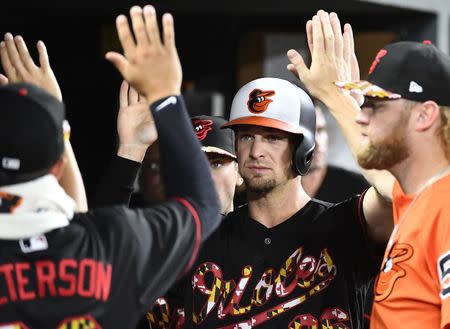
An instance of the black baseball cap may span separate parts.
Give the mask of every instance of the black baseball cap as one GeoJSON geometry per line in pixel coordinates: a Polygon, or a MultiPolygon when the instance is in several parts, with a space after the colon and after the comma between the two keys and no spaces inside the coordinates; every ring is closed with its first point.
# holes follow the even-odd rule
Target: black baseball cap
{"type": "Polygon", "coordinates": [[[224,118],[217,116],[212,116],[202,115],[200,116],[195,116],[191,118],[194,129],[198,138],[202,145],[202,151],[209,153],[216,153],[225,155],[235,159],[236,157],[234,145],[234,133],[232,129],[221,129],[221,126],[228,122],[224,118]]]}
{"type": "Polygon", "coordinates": [[[0,171],[8,172],[31,173],[50,168],[61,156],[64,150],[63,122],[65,115],[65,109],[63,103],[42,89],[32,84],[26,83],[8,84],[0,87],[0,171]]]}
{"type": "Polygon", "coordinates": [[[436,47],[428,41],[422,42],[402,41],[389,44],[379,51],[369,70],[369,75],[366,81],[340,82],[335,83],[340,87],[365,96],[372,97],[394,99],[402,98],[415,101],[423,102],[431,99],[441,106],[450,106],[450,94],[449,90],[450,82],[450,57],[436,47]]]}

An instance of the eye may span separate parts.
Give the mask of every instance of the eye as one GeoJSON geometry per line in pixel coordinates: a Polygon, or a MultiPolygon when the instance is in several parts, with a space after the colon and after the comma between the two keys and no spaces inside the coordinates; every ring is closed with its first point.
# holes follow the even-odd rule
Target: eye
{"type": "Polygon", "coordinates": [[[267,141],[272,142],[276,142],[283,139],[284,138],[283,136],[272,134],[274,135],[268,135],[265,137],[267,141]]]}
{"type": "Polygon", "coordinates": [[[249,134],[243,134],[239,136],[239,140],[244,141],[251,141],[253,138],[253,136],[249,134]]]}
{"type": "Polygon", "coordinates": [[[210,168],[213,169],[218,169],[222,167],[223,165],[223,161],[219,160],[210,160],[210,168]]]}

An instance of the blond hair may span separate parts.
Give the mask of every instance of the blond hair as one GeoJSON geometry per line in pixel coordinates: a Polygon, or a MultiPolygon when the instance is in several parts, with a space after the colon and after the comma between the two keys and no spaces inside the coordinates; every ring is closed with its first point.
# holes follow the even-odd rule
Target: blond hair
{"type": "Polygon", "coordinates": [[[442,144],[443,144],[445,153],[448,160],[450,160],[450,107],[448,106],[440,106],[441,128],[439,132],[442,144]]]}

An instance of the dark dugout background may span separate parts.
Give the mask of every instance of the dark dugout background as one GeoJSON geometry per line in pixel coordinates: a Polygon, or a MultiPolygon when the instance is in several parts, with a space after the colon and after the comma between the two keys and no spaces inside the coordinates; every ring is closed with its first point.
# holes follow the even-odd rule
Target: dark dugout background
{"type": "Polygon", "coordinates": [[[51,64],[60,84],[67,109],[67,117],[72,127],[72,143],[85,181],[89,200],[92,196],[97,182],[116,149],[117,143],[115,122],[118,108],[118,92],[121,81],[120,76],[113,66],[103,58],[107,50],[120,50],[114,24],[117,14],[127,14],[132,5],[154,4],[159,16],[167,10],[174,15],[177,46],[183,67],[184,86],[190,89],[191,98],[191,113],[209,113],[208,94],[216,90],[224,95],[226,117],[234,93],[245,82],[261,76],[263,56],[262,41],[265,32],[303,32],[306,21],[319,9],[338,12],[342,22],[351,22],[356,33],[369,33],[359,39],[357,51],[363,69],[368,67],[379,46],[372,40],[401,39],[420,40],[426,38],[434,42],[436,24],[434,15],[352,0],[301,1],[297,0],[191,1],[159,0],[151,2],[118,0],[66,1],[2,1],[0,8],[0,31],[2,38],[5,32],[23,35],[33,57],[37,61],[35,45],[38,40],[43,40],[47,47],[51,64]]]}

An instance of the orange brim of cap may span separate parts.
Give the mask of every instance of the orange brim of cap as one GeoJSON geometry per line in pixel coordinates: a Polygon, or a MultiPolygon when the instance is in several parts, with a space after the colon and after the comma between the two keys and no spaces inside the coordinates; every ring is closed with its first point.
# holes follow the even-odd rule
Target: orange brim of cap
{"type": "Polygon", "coordinates": [[[232,120],[220,127],[223,128],[230,128],[236,125],[251,125],[260,126],[278,129],[284,131],[296,134],[303,134],[302,130],[299,126],[295,126],[290,124],[276,119],[264,117],[250,116],[246,116],[248,117],[243,117],[232,120]]]}
{"type": "Polygon", "coordinates": [[[202,150],[206,153],[215,153],[223,155],[225,155],[234,159],[236,159],[236,155],[233,154],[227,151],[217,147],[211,146],[201,146],[202,150]]]}
{"type": "Polygon", "coordinates": [[[384,98],[393,99],[397,99],[401,98],[401,94],[394,93],[386,90],[365,80],[361,80],[359,81],[335,82],[335,85],[344,90],[346,90],[352,93],[361,95],[369,97],[384,98]]]}

